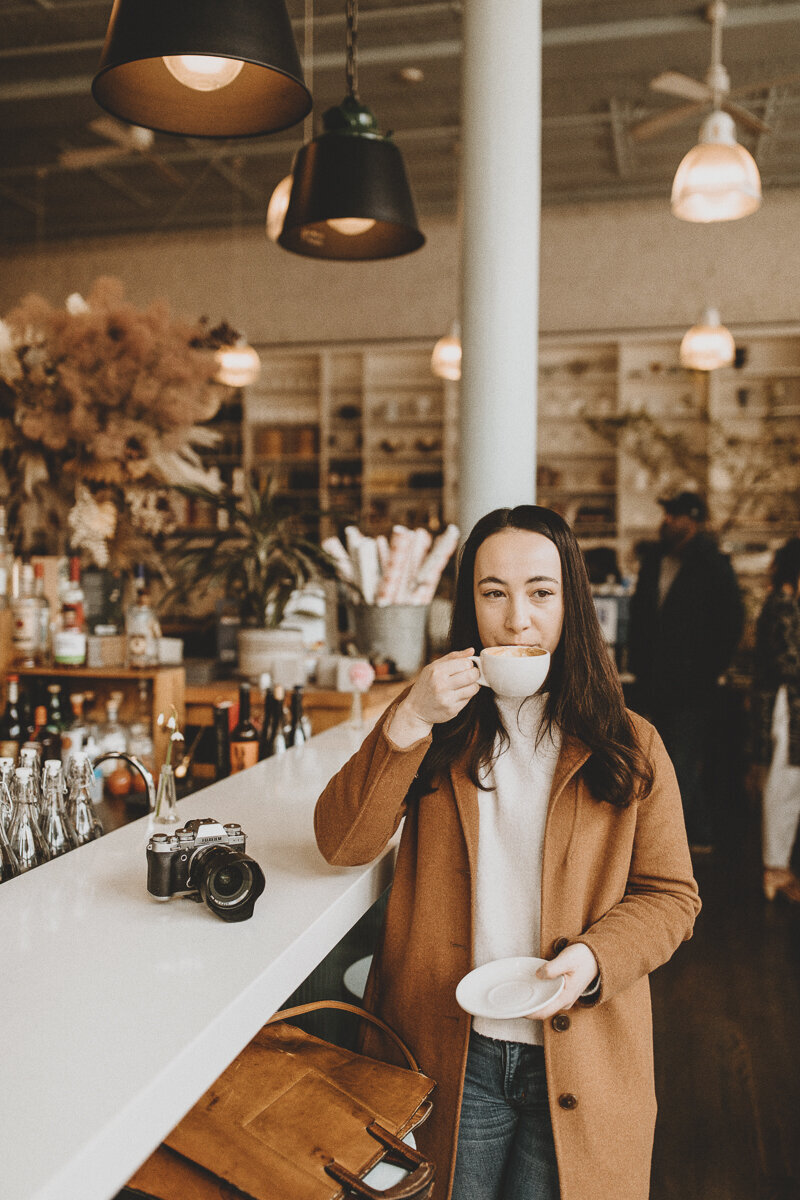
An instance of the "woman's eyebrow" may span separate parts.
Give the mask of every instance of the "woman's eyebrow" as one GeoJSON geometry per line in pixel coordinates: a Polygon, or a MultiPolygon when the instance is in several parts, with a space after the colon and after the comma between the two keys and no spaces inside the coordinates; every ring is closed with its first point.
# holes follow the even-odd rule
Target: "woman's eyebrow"
{"type": "MultiPolygon", "coordinates": [[[[531,583],[548,582],[552,583],[557,586],[560,586],[560,581],[553,577],[542,575],[536,575],[526,580],[526,585],[531,583]]],[[[508,586],[507,582],[497,577],[491,576],[486,576],[478,581],[478,587],[488,583],[495,583],[504,586],[508,586]]]]}

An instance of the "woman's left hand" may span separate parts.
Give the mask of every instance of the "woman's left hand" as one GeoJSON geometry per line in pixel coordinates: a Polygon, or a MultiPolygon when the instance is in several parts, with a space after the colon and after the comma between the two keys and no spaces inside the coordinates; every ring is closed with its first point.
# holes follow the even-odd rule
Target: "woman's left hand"
{"type": "Polygon", "coordinates": [[[568,946],[556,956],[538,969],[537,976],[544,979],[553,979],[561,975],[565,976],[565,987],[551,1003],[537,1011],[528,1019],[545,1020],[558,1013],[572,1008],[581,995],[597,976],[599,968],[594,954],[588,946],[583,943],[575,943],[568,946]]]}

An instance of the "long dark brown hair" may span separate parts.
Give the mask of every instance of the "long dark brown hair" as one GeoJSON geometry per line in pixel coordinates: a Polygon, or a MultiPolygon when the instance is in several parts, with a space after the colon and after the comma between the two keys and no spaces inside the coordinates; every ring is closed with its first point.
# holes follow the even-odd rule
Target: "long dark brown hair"
{"type": "MultiPolygon", "coordinates": [[[[570,526],[555,511],[532,504],[494,510],[478,521],[463,546],[459,562],[449,642],[451,651],[473,646],[478,654],[482,648],[474,603],[474,568],[478,549],[489,536],[506,529],[526,530],[542,535],[555,544],[561,561],[564,614],[561,638],[551,660],[540,738],[554,727],[581,741],[592,751],[581,772],[594,798],[625,808],[637,795],[645,796],[653,785],[653,768],[639,744],[626,709],[620,682],[599,626],[583,556],[570,526]]],[[[480,773],[493,762],[497,735],[501,745],[507,738],[491,691],[482,687],[454,719],[434,726],[433,741],[421,768],[419,784],[424,791],[466,752],[466,771],[472,782],[481,788],[480,773]]]]}

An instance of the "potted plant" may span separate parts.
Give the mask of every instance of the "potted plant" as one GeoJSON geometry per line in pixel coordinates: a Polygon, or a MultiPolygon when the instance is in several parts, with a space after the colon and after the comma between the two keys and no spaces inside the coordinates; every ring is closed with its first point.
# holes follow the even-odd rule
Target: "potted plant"
{"type": "Polygon", "coordinates": [[[290,599],[309,583],[340,579],[336,562],[302,527],[309,514],[299,516],[290,500],[277,496],[272,478],[268,474],[256,483],[247,482],[243,497],[235,496],[227,487],[216,492],[200,487],[181,487],[180,492],[217,512],[217,527],[184,535],[175,546],[168,563],[174,581],[164,599],[202,595],[215,591],[238,604],[242,625],[239,635],[239,673],[253,677],[271,669],[270,658],[278,653],[303,651],[300,636],[296,630],[281,628],[290,599]]]}

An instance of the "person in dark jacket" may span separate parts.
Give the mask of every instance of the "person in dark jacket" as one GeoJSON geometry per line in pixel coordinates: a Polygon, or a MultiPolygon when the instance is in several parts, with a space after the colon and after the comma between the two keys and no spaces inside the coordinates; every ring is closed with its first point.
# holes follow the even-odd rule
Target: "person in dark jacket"
{"type": "Polygon", "coordinates": [[[689,841],[697,851],[714,845],[711,812],[703,777],[711,737],[713,712],[718,679],[727,669],[742,632],[744,610],[738,583],[729,559],[719,549],[714,538],[704,529],[708,514],[704,499],[696,493],[685,491],[672,498],[658,501],[665,511],[657,542],[643,546],[637,586],[631,602],[629,642],[631,668],[636,677],[637,706],[657,727],[673,761],[680,786],[689,841]]]}

